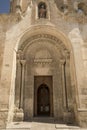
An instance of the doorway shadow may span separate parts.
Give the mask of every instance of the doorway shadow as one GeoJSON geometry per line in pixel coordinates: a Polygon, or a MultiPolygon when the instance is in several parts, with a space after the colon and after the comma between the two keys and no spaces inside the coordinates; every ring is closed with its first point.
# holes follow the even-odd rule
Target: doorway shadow
{"type": "Polygon", "coordinates": [[[55,117],[43,116],[44,117],[39,116],[37,117],[33,117],[33,118],[26,121],[27,122],[33,122],[37,123],[41,123],[45,124],[43,123],[47,124],[45,123],[49,124],[53,124],[57,125],[58,123],[58,125],[71,126],[77,126],[77,124],[69,122],[68,123],[64,122],[62,118],[60,120],[53,118],[55,117]]]}

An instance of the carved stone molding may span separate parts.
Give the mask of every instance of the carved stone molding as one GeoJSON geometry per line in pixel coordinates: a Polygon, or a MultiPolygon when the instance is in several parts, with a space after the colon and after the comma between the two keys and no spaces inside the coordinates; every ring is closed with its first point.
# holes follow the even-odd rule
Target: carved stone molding
{"type": "Polygon", "coordinates": [[[45,39],[43,40],[50,40],[58,44],[56,45],[57,47],[60,46],[63,50],[67,50],[66,46],[63,44],[61,40],[56,37],[52,35],[46,34],[38,34],[30,37],[26,40],[25,39],[25,43],[24,41],[20,47],[19,45],[19,50],[24,50],[24,48],[29,44],[33,44],[31,43],[35,40],[45,39]]]}
{"type": "Polygon", "coordinates": [[[37,64],[51,64],[53,60],[54,59],[34,59],[34,63],[37,64]]]}
{"type": "Polygon", "coordinates": [[[23,67],[25,66],[26,62],[26,60],[20,60],[21,63],[23,67]]]}
{"type": "Polygon", "coordinates": [[[64,65],[66,61],[64,60],[66,59],[60,59],[60,64],[63,65],[64,65]]]}
{"type": "Polygon", "coordinates": [[[67,49],[66,51],[65,49],[66,59],[70,59],[70,53],[67,49]]]}

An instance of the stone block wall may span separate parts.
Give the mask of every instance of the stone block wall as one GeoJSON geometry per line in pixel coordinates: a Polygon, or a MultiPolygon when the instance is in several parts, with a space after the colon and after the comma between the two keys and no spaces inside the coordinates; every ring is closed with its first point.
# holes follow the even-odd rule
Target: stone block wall
{"type": "Polygon", "coordinates": [[[3,128],[7,127],[6,126],[7,119],[8,113],[8,111],[7,110],[1,111],[0,109],[0,129],[3,128]]]}
{"type": "MultiPolygon", "coordinates": [[[[5,40],[5,33],[2,28],[0,31],[0,79],[1,77],[1,72],[3,59],[4,48],[5,40]]],[[[1,26],[0,26],[1,28],[3,27],[1,26]]]]}

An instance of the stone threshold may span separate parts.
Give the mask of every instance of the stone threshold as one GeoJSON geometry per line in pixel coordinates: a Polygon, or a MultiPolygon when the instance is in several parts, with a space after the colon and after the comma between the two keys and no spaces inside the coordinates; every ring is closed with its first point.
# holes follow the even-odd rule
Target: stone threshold
{"type": "Polygon", "coordinates": [[[55,124],[47,123],[33,122],[13,122],[9,124],[8,125],[6,129],[2,129],[5,130],[32,130],[35,126],[35,130],[42,130],[40,129],[44,130],[43,129],[45,130],[44,128],[46,128],[46,130],[48,130],[49,130],[49,128],[53,127],[51,128],[54,128],[50,130],[55,130],[59,129],[57,130],[87,130],[87,129],[83,128],[80,128],[76,126],[71,126],[64,124],[57,124],[53,123],[55,124]]]}

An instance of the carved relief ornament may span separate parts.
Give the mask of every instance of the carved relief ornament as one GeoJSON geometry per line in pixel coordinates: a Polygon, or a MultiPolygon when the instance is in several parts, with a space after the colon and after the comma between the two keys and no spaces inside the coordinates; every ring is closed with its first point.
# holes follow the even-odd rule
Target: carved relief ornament
{"type": "Polygon", "coordinates": [[[56,37],[52,35],[46,34],[38,34],[30,37],[22,43],[23,44],[19,46],[19,50],[22,50],[23,51],[27,45],[32,44],[34,40],[41,40],[39,39],[50,40],[54,42],[52,43],[56,43],[56,47],[58,47],[59,49],[59,47],[63,50],[67,50],[67,48],[61,40],[56,37]]]}

